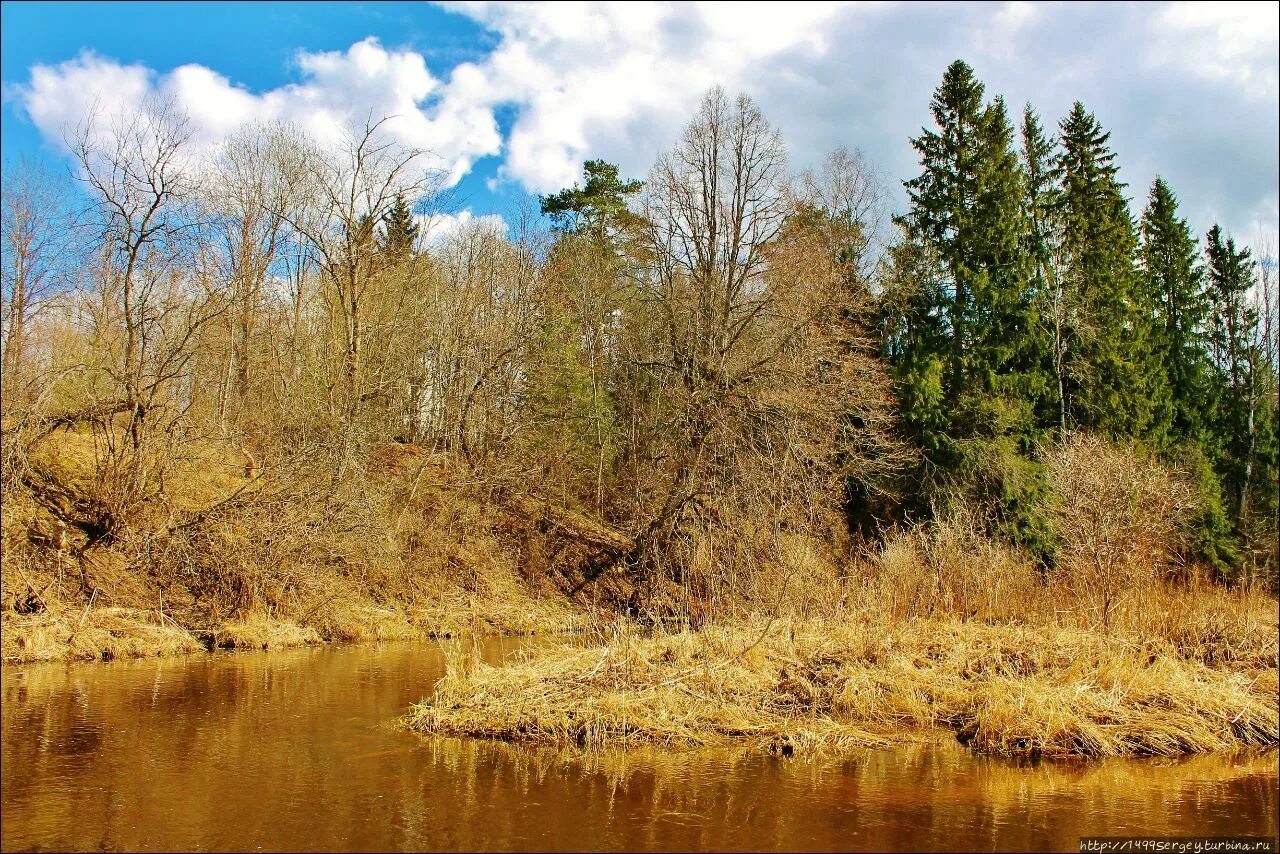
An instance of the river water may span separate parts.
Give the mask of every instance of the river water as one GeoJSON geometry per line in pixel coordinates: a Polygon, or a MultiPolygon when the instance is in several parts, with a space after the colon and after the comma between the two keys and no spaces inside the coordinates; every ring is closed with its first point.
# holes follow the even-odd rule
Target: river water
{"type": "MultiPolygon", "coordinates": [[[[409,643],[257,653],[231,653],[103,664],[5,666],[3,670],[1,848],[8,850],[458,850],[735,850],[1077,850],[1080,835],[1274,835],[1277,823],[1277,753],[1198,757],[1179,761],[1134,760],[1023,765],[972,756],[952,742],[859,752],[836,759],[772,758],[732,750],[694,753],[647,752],[590,754],[485,742],[420,737],[397,728],[396,718],[429,692],[445,666],[439,645],[409,643]]],[[[522,642],[488,640],[482,647],[487,661],[499,662],[522,642]]]]}

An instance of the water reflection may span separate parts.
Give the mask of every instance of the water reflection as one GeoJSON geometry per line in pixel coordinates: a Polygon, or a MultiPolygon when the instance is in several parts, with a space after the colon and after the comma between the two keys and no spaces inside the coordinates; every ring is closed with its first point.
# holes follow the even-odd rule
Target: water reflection
{"type": "MultiPolygon", "coordinates": [[[[6,667],[3,677],[3,849],[264,849],[268,850],[503,849],[803,850],[1076,849],[1079,835],[1221,835],[1274,833],[1277,819],[1277,753],[1170,760],[1022,766],[974,757],[950,743],[856,753],[839,760],[783,760],[725,751],[674,754],[657,751],[593,754],[449,739],[425,740],[397,730],[392,720],[429,691],[444,667],[438,647],[409,644],[210,656],[104,665],[6,667]]],[[[484,646],[485,657],[496,662],[519,644],[492,640],[484,646]]]]}

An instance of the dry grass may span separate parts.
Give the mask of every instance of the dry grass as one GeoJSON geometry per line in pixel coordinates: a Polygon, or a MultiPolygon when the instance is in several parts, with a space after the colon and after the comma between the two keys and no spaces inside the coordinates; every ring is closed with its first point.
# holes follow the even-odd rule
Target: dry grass
{"type": "Polygon", "coordinates": [[[261,614],[253,614],[242,620],[231,621],[219,626],[214,635],[214,643],[217,647],[237,649],[281,649],[322,643],[323,639],[313,628],[299,626],[294,623],[270,618],[261,614]]]}
{"type": "Polygon", "coordinates": [[[553,591],[533,591],[511,571],[501,567],[490,567],[487,571],[476,576],[474,583],[466,585],[443,580],[436,593],[411,614],[413,622],[430,635],[445,636],[498,634],[503,635],[532,635],[578,633],[590,625],[590,616],[553,591]]]}
{"type": "Polygon", "coordinates": [[[162,621],[158,612],[118,607],[99,607],[83,611],[60,610],[31,615],[4,614],[0,640],[3,658],[6,662],[130,658],[181,654],[203,651],[204,647],[192,634],[166,618],[162,621]]]}
{"type": "Polygon", "coordinates": [[[850,604],[896,620],[943,615],[989,620],[1047,618],[1053,611],[1055,598],[1031,562],[1003,544],[981,535],[973,524],[960,516],[891,534],[871,565],[862,566],[857,585],[847,595],[850,604]]]}
{"type": "Polygon", "coordinates": [[[1213,667],[1161,640],[1147,643],[1068,628],[990,624],[946,618],[892,622],[774,621],[643,638],[623,632],[601,645],[544,652],[504,667],[489,667],[464,654],[453,656],[448,677],[410,714],[411,727],[426,732],[592,747],[652,744],[687,747],[742,741],[757,749],[785,752],[881,744],[945,728],[978,752],[1051,756],[1164,755],[1275,744],[1280,737],[1273,616],[1269,659],[1258,668],[1213,667]]]}
{"type": "Polygon", "coordinates": [[[893,535],[874,559],[856,566],[842,598],[844,610],[872,614],[875,622],[933,618],[950,618],[1062,628],[1135,639],[1142,645],[1156,644],[1178,657],[1216,667],[1275,668],[1276,654],[1277,602],[1269,593],[1247,587],[1224,587],[1187,568],[1182,571],[1183,580],[1168,582],[1153,568],[1126,583],[1109,588],[1107,599],[1098,595],[1098,588],[1062,569],[1045,574],[1010,548],[983,536],[961,518],[952,518],[893,535]]]}

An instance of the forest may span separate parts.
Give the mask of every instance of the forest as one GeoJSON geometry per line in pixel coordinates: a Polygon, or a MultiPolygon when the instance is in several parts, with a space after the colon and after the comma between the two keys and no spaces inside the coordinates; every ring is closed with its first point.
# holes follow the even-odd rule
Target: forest
{"type": "Polygon", "coordinates": [[[115,657],[191,650],[494,632],[594,632],[602,644],[500,671],[460,658],[435,699],[414,709],[413,726],[430,731],[593,744],[751,737],[778,751],[883,739],[885,723],[948,727],[974,749],[1018,753],[1168,753],[1277,742],[1278,291],[1275,246],[1189,227],[1172,186],[1128,187],[1102,121],[1079,101],[1055,124],[1028,105],[1016,114],[958,60],[936,87],[901,211],[887,179],[853,147],[834,150],[816,168],[794,172],[782,137],[751,98],[714,88],[645,177],[629,177],[605,160],[587,160],[579,183],[540,199],[501,229],[481,217],[442,234],[432,228],[451,200],[429,153],[396,144],[376,117],[335,140],[314,140],[288,124],[249,125],[210,152],[171,103],[128,116],[94,116],[66,140],[74,164],[66,176],[29,162],[6,162],[3,199],[3,653],[6,660],[115,657]]]}

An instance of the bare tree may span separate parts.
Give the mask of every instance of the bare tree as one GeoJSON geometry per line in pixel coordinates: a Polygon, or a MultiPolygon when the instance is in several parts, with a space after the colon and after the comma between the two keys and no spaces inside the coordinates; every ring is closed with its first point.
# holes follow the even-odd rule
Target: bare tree
{"type": "Polygon", "coordinates": [[[216,155],[211,201],[215,211],[217,232],[223,247],[225,269],[221,273],[227,283],[232,310],[226,315],[230,326],[231,345],[228,351],[228,372],[232,377],[230,394],[223,394],[220,410],[225,419],[230,398],[242,409],[249,390],[253,360],[252,343],[267,278],[289,236],[285,224],[287,213],[300,202],[308,146],[287,124],[249,125],[227,140],[216,155]]]}
{"type": "MultiPolygon", "coordinates": [[[[1248,306],[1243,315],[1246,319],[1246,353],[1243,361],[1243,392],[1246,415],[1245,427],[1247,442],[1244,457],[1244,470],[1239,492],[1237,513],[1242,527],[1256,541],[1265,544],[1255,552],[1253,572],[1261,577],[1272,571],[1269,566],[1274,560],[1275,516],[1254,520],[1251,513],[1251,493],[1255,491],[1255,469],[1258,463],[1260,422],[1268,411],[1273,417],[1280,408],[1280,344],[1277,340],[1277,313],[1280,309],[1280,287],[1277,283],[1277,259],[1272,238],[1261,238],[1254,243],[1257,261],[1254,267],[1255,283],[1244,299],[1248,306]]],[[[1274,495],[1274,482],[1262,486],[1274,495]]]]}
{"type": "Polygon", "coordinates": [[[3,289],[2,323],[4,392],[6,413],[31,397],[27,360],[30,329],[49,304],[50,298],[69,287],[73,277],[74,259],[72,253],[75,236],[64,175],[54,173],[41,163],[22,159],[5,167],[3,201],[0,205],[0,243],[3,289]]]}
{"type": "Polygon", "coordinates": [[[305,161],[312,203],[299,211],[275,211],[304,239],[320,272],[341,344],[341,367],[337,410],[341,423],[350,427],[364,402],[364,365],[370,304],[377,296],[379,255],[376,228],[398,195],[417,202],[441,184],[443,175],[425,168],[425,153],[388,140],[382,130],[387,118],[348,131],[335,151],[315,149],[305,161]]]}
{"type": "Polygon", "coordinates": [[[860,260],[859,272],[864,279],[869,279],[880,261],[887,246],[889,220],[887,206],[888,197],[885,179],[867,159],[861,150],[839,147],[828,154],[817,170],[805,170],[795,183],[796,202],[829,212],[843,219],[847,227],[857,223],[861,244],[856,255],[860,260]]]}
{"type": "Polygon", "coordinates": [[[435,249],[435,274],[429,287],[423,289],[422,320],[413,357],[417,370],[415,411],[422,431],[438,445],[458,450],[474,464],[477,451],[510,438],[515,430],[515,403],[522,376],[520,360],[530,329],[532,304],[527,300],[537,274],[531,258],[484,223],[466,225],[435,249]]]}
{"type": "MultiPolygon", "coordinates": [[[[779,549],[784,529],[831,531],[829,511],[842,505],[844,481],[839,442],[850,459],[869,459],[853,438],[883,432],[891,404],[888,382],[871,355],[871,338],[856,330],[866,293],[862,270],[867,243],[863,218],[874,202],[870,182],[850,157],[833,158],[825,175],[809,175],[807,192],[790,192],[782,139],[749,98],[728,99],[722,90],[712,89],[675,149],[660,158],[649,179],[644,211],[650,235],[637,268],[637,300],[624,310],[625,395],[628,451],[622,465],[633,492],[637,546],[630,560],[639,568],[665,565],[690,588],[685,569],[698,564],[699,530],[728,532],[736,521],[772,532],[760,542],[779,549]],[[862,414],[850,390],[864,391],[862,414]]],[[[715,566],[693,585],[722,584],[715,572],[732,575],[764,559],[735,559],[731,548],[721,547],[715,566]]]]}
{"type": "Polygon", "coordinates": [[[187,120],[168,103],[155,103],[140,111],[114,117],[104,126],[95,115],[83,126],[71,146],[93,206],[94,221],[100,235],[99,294],[92,322],[101,351],[100,367],[108,379],[106,398],[93,401],[74,418],[94,424],[105,455],[99,469],[98,534],[110,535],[131,508],[163,488],[164,457],[157,443],[176,440],[195,393],[187,375],[199,330],[222,311],[222,302],[211,293],[211,283],[201,271],[201,225],[193,206],[200,180],[190,152],[187,120]],[[118,429],[118,416],[124,417],[123,429],[118,429]]]}

